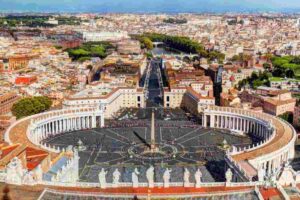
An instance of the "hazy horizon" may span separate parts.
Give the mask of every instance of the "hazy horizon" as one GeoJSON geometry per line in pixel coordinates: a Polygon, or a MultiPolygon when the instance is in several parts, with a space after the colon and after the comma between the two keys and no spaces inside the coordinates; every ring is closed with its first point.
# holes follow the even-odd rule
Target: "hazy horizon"
{"type": "Polygon", "coordinates": [[[212,12],[216,13],[221,12],[262,12],[266,11],[271,12],[300,12],[300,1],[290,0],[283,2],[279,0],[270,0],[267,2],[262,2],[258,0],[242,0],[238,1],[234,0],[174,0],[108,0],[93,0],[89,1],[77,0],[43,0],[38,2],[35,0],[0,0],[1,5],[0,10],[2,12],[94,12],[107,13],[111,12],[124,13],[176,13],[191,12],[195,13],[208,12],[212,12]]]}

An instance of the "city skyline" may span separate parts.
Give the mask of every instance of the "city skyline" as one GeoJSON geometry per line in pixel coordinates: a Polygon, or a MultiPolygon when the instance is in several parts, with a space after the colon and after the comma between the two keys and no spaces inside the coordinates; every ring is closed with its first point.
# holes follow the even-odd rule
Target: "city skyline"
{"type": "Polygon", "coordinates": [[[295,0],[280,1],[276,0],[263,1],[257,0],[197,0],[0,0],[0,184],[3,199],[47,200],[52,199],[79,199],[123,200],[142,199],[180,200],[195,199],[249,199],[253,200],[270,199],[300,199],[300,2],[295,0]]]}
{"type": "Polygon", "coordinates": [[[137,1],[131,0],[115,0],[111,1],[107,0],[97,0],[88,2],[80,0],[65,0],[61,1],[55,0],[50,1],[46,0],[41,2],[37,2],[33,0],[28,0],[24,1],[18,0],[0,0],[1,5],[0,11],[5,12],[92,12],[107,13],[111,12],[130,13],[174,13],[191,12],[195,13],[208,12],[214,12],[218,13],[229,12],[262,12],[266,11],[281,12],[296,12],[300,11],[300,3],[294,0],[283,1],[273,0],[267,2],[263,2],[256,0],[244,0],[240,1],[230,0],[212,0],[208,1],[198,0],[191,0],[187,2],[182,0],[169,1],[163,0],[152,0],[151,2],[144,0],[137,1]]]}

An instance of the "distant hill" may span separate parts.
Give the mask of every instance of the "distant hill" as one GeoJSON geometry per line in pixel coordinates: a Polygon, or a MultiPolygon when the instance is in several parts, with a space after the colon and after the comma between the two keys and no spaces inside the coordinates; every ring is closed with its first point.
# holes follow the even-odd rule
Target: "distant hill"
{"type": "Polygon", "coordinates": [[[295,12],[300,11],[300,1],[294,0],[287,0],[283,1],[279,0],[262,1],[258,0],[208,0],[210,1],[204,0],[62,0],[43,0],[39,1],[33,0],[0,0],[0,11],[13,12],[23,12],[27,11],[40,12],[99,12],[103,13],[110,12],[119,12],[124,13],[128,12],[135,13],[148,13],[161,12],[168,13],[191,12],[253,12],[266,11],[289,12],[295,12]]]}

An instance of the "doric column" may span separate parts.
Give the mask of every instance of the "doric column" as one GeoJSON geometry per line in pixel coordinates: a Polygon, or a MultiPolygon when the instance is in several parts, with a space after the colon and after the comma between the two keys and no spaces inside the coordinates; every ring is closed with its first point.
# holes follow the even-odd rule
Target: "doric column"
{"type": "Polygon", "coordinates": [[[92,117],[91,115],[92,121],[92,127],[90,128],[96,128],[96,116],[94,114],[92,117]]]}
{"type": "Polygon", "coordinates": [[[67,127],[66,123],[66,119],[64,119],[62,120],[63,128],[64,133],[66,130],[66,125],[67,127]]]}
{"type": "Polygon", "coordinates": [[[60,132],[63,132],[63,120],[60,120],[60,132]]]}
{"type": "Polygon", "coordinates": [[[70,127],[70,131],[74,130],[73,129],[73,118],[70,118],[69,121],[70,127]]]}
{"type": "Polygon", "coordinates": [[[82,123],[82,128],[85,129],[86,128],[85,125],[85,117],[81,117],[82,123]]]}
{"type": "Polygon", "coordinates": [[[90,121],[89,116],[86,117],[87,126],[88,130],[90,127],[90,121]]]}
{"type": "Polygon", "coordinates": [[[56,133],[55,128],[55,121],[53,121],[52,124],[52,133],[55,134],[56,133]]]}
{"type": "Polygon", "coordinates": [[[79,117],[76,117],[76,129],[79,130],[79,117]]]}
{"type": "Polygon", "coordinates": [[[203,114],[202,125],[203,127],[207,127],[207,118],[206,114],[203,114]]]}
{"type": "Polygon", "coordinates": [[[224,122],[224,118],[221,114],[220,119],[220,128],[222,128],[223,130],[224,122]]]}
{"type": "Polygon", "coordinates": [[[78,117],[77,119],[78,129],[81,130],[81,117],[78,117]]]}
{"type": "Polygon", "coordinates": [[[66,129],[68,132],[70,128],[69,119],[68,117],[66,120],[66,129]]]}
{"type": "Polygon", "coordinates": [[[74,120],[74,129],[77,130],[77,117],[75,117],[74,120]]]}
{"type": "Polygon", "coordinates": [[[45,125],[43,125],[42,128],[42,133],[45,133],[46,129],[45,130],[45,125]]]}
{"type": "Polygon", "coordinates": [[[75,121],[73,117],[71,120],[72,126],[72,130],[75,130],[75,121]]]}

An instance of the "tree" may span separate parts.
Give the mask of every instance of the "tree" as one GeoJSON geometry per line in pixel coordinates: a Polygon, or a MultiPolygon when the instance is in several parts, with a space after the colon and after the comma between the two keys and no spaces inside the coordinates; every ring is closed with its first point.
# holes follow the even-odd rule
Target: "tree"
{"type": "Polygon", "coordinates": [[[258,87],[263,85],[265,83],[263,81],[259,80],[254,80],[252,84],[252,87],[255,89],[259,88],[258,87]]]}
{"type": "Polygon", "coordinates": [[[268,63],[264,63],[263,66],[264,69],[268,71],[272,70],[271,69],[271,65],[268,63]]]}
{"type": "Polygon", "coordinates": [[[202,57],[209,58],[210,61],[216,59],[217,59],[221,64],[224,59],[225,55],[217,51],[211,51],[205,50],[204,46],[202,44],[187,37],[177,36],[173,36],[155,33],[146,33],[141,36],[134,36],[139,39],[144,47],[146,47],[145,43],[142,38],[149,38],[150,41],[157,42],[163,42],[164,44],[172,49],[187,53],[198,54],[202,57]]]}
{"type": "Polygon", "coordinates": [[[285,75],[285,69],[281,67],[275,67],[275,69],[273,71],[273,76],[278,77],[284,77],[285,75]]]}
{"type": "Polygon", "coordinates": [[[285,112],[287,113],[284,113],[278,116],[279,117],[284,120],[290,123],[293,123],[293,113],[289,112],[285,112]]]}
{"type": "Polygon", "coordinates": [[[90,70],[90,72],[93,68],[93,66],[89,64],[86,68],[90,70]]]}
{"type": "Polygon", "coordinates": [[[149,49],[147,50],[152,50],[153,48],[153,42],[147,37],[143,37],[142,40],[143,45],[144,43],[145,48],[149,49]]]}
{"type": "Polygon", "coordinates": [[[272,54],[268,53],[264,55],[266,56],[265,57],[268,62],[270,62],[273,56],[272,54]]]}
{"type": "Polygon", "coordinates": [[[35,114],[43,112],[47,110],[51,107],[52,103],[52,101],[47,97],[41,96],[39,97],[29,97],[23,98],[14,104],[12,108],[12,112],[17,118],[17,119],[35,114]]]}
{"type": "Polygon", "coordinates": [[[69,56],[74,60],[79,61],[83,61],[88,60],[92,57],[94,57],[105,58],[107,55],[107,49],[109,49],[114,48],[111,43],[105,42],[85,42],[87,43],[83,43],[80,47],[66,49],[65,51],[68,52],[69,56]]]}
{"type": "Polygon", "coordinates": [[[251,77],[252,80],[258,79],[258,76],[256,72],[252,72],[251,77]]]}
{"type": "Polygon", "coordinates": [[[290,78],[294,78],[295,75],[293,70],[292,69],[288,69],[287,71],[286,69],[286,77],[290,78]]]}

